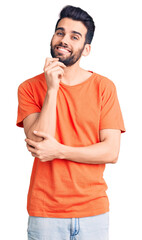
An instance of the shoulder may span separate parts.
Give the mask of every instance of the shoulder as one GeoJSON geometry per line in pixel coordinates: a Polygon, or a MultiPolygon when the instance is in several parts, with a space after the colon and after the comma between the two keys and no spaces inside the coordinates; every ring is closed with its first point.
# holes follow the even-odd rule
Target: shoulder
{"type": "Polygon", "coordinates": [[[106,77],[97,73],[93,72],[94,77],[96,81],[98,81],[99,84],[103,86],[106,86],[115,87],[115,83],[114,85],[113,81],[106,77]]]}
{"type": "Polygon", "coordinates": [[[44,73],[42,73],[26,80],[19,85],[18,90],[18,91],[22,91],[28,89],[26,90],[30,89],[29,90],[36,87],[36,88],[40,87],[40,85],[45,83],[45,78],[44,73]]]}
{"type": "Polygon", "coordinates": [[[95,84],[96,82],[100,91],[101,92],[103,93],[105,91],[115,91],[116,89],[114,82],[108,78],[104,76],[94,72],[93,71],[92,78],[94,81],[95,84]]]}

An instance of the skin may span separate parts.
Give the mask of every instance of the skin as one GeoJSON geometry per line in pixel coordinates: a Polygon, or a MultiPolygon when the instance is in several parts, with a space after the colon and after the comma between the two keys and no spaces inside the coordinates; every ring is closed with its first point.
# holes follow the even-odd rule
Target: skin
{"type": "Polygon", "coordinates": [[[105,129],[100,131],[100,142],[86,147],[74,147],[66,146],[57,142],[55,138],[56,120],[56,108],[57,94],[59,89],[59,85],[60,81],[70,86],[78,84],[86,80],[90,77],[91,73],[81,68],[79,64],[82,56],[86,56],[90,53],[91,47],[89,44],[85,44],[85,38],[87,31],[86,27],[80,22],[71,19],[65,18],[58,23],[57,29],[51,41],[51,45],[54,49],[56,58],[47,58],[45,62],[44,70],[46,81],[48,87],[46,95],[43,106],[40,113],[34,113],[25,118],[23,122],[26,136],[26,140],[28,151],[31,152],[32,156],[37,157],[43,162],[50,161],[54,159],[63,159],[80,163],[93,164],[116,163],[118,158],[119,151],[120,145],[120,130],[114,129],[105,129]],[[80,51],[82,51],[81,56],[73,65],[69,66],[64,65],[64,60],[74,55],[74,60],[80,51]]]}
{"type": "MultiPolygon", "coordinates": [[[[63,27],[57,27],[56,31],[52,39],[51,44],[51,54],[53,58],[56,57],[58,57],[60,62],[63,62],[67,67],[71,66],[77,62],[80,58],[84,49],[85,45],[85,43],[75,51],[66,43],[59,42],[58,44],[53,45],[54,40],[58,38],[59,40],[64,37],[65,39],[66,29],[63,27]]],[[[81,33],[76,31],[72,31],[69,37],[71,40],[72,41],[78,43],[81,38],[83,37],[81,33]]],[[[68,38],[67,41],[65,42],[68,42],[68,38]]]]}

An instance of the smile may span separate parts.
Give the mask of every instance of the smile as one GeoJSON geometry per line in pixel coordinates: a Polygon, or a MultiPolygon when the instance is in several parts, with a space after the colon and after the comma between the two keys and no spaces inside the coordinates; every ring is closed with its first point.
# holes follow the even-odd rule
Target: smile
{"type": "Polygon", "coordinates": [[[64,53],[68,53],[72,52],[68,49],[63,47],[58,46],[55,48],[59,51],[58,52],[64,53]]]}

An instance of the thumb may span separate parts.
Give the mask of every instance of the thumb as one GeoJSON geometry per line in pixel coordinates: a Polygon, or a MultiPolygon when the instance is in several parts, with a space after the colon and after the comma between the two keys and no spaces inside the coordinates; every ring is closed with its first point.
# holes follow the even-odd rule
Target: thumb
{"type": "Polygon", "coordinates": [[[50,135],[44,132],[40,131],[38,131],[34,130],[33,132],[36,136],[46,139],[48,139],[50,135]]]}

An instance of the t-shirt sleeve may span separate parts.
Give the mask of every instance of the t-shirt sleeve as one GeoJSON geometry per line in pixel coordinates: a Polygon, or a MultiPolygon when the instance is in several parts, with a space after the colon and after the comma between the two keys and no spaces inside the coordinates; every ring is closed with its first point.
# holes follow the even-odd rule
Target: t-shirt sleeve
{"type": "Polygon", "coordinates": [[[125,128],[121,111],[117,95],[116,88],[114,84],[114,83],[109,80],[102,80],[101,87],[101,105],[100,124],[100,130],[105,129],[119,129],[122,131],[120,132],[125,132],[125,128]]]}
{"type": "Polygon", "coordinates": [[[33,88],[29,85],[31,84],[21,84],[18,89],[18,109],[17,120],[16,125],[19,127],[23,127],[23,120],[29,115],[33,113],[39,112],[41,111],[40,107],[36,103],[32,89],[33,88]]]}

